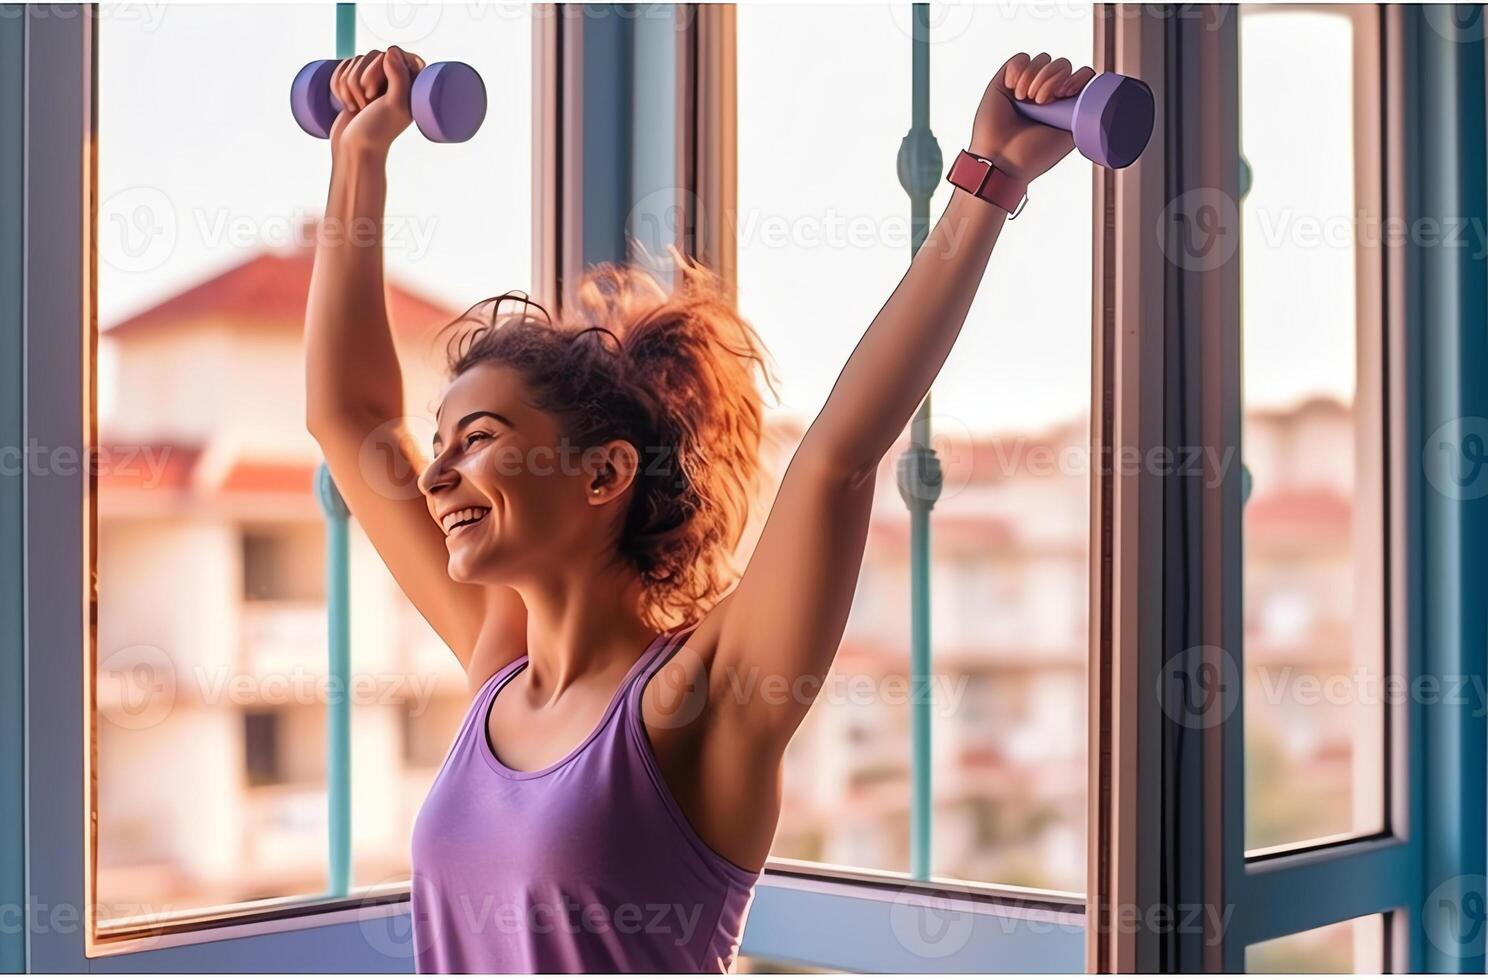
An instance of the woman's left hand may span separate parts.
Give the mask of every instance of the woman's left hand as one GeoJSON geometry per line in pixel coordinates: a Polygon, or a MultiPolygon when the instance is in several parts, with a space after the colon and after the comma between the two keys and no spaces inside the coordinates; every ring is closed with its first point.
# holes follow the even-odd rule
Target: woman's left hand
{"type": "Polygon", "coordinates": [[[1000,169],[1027,184],[1048,170],[1074,148],[1071,133],[1036,122],[1021,115],[1014,106],[1015,100],[1041,104],[1078,94],[1094,76],[1094,70],[1085,66],[1074,72],[1068,58],[1053,59],[1045,52],[1031,58],[1026,52],[1013,55],[988,84],[976,114],[969,151],[992,161],[1000,169]]]}

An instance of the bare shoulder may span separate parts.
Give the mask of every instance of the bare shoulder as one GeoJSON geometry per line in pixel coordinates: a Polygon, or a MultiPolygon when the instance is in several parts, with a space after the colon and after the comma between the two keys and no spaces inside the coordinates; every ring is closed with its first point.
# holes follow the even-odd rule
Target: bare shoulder
{"type": "Polygon", "coordinates": [[[717,654],[730,601],[727,596],[701,621],[679,650],[652,676],[643,692],[642,721],[670,792],[697,833],[713,849],[741,867],[759,868],[766,859],[779,813],[779,779],[781,755],[773,741],[750,737],[739,708],[759,692],[751,689],[756,681],[725,665],[717,654]]]}
{"type": "Polygon", "coordinates": [[[642,696],[642,717],[658,748],[671,750],[684,743],[693,743],[692,752],[702,742],[727,744],[732,754],[741,742],[748,742],[766,764],[777,754],[769,751],[779,739],[760,737],[760,713],[751,709],[762,699],[770,696],[777,684],[759,666],[729,655],[729,644],[738,642],[730,637],[739,630],[728,623],[733,600],[732,592],[714,607],[646,683],[642,696]]]}
{"type": "Polygon", "coordinates": [[[718,698],[716,668],[725,617],[732,598],[731,594],[722,599],[693,628],[680,647],[670,654],[663,665],[647,681],[643,694],[643,718],[651,731],[677,732],[696,730],[718,698]]]}

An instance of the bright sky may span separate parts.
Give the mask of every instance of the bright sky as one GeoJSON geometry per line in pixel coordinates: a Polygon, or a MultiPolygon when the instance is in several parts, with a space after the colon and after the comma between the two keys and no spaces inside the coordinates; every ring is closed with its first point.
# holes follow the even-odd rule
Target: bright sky
{"type": "Polygon", "coordinates": [[[1242,207],[1245,396],[1251,405],[1292,403],[1301,392],[1318,391],[1350,402],[1354,391],[1356,354],[1355,234],[1368,235],[1367,219],[1356,233],[1353,126],[1352,28],[1346,14],[1287,11],[1280,13],[1247,13],[1241,17],[1242,87],[1242,148],[1254,172],[1253,186],[1242,207]]]}
{"type": "MultiPolygon", "coordinates": [[[[285,246],[302,220],[321,211],[329,170],[327,146],[299,132],[285,105],[289,80],[305,61],[334,55],[334,15],[330,5],[128,5],[104,9],[100,46],[100,303],[102,323],[112,323],[264,249],[285,246]]],[[[907,6],[747,6],[739,12],[740,303],[777,357],[786,409],[809,416],[820,406],[858,337],[897,283],[908,263],[908,204],[894,171],[899,144],[910,124],[910,26],[907,6]]],[[[1287,403],[1316,388],[1344,395],[1352,390],[1352,249],[1288,247],[1276,230],[1302,212],[1335,222],[1351,212],[1348,97],[1346,23],[1340,17],[1290,13],[1245,19],[1244,143],[1258,176],[1245,214],[1246,385],[1251,404],[1287,403]],[[1255,206],[1270,207],[1264,236],[1257,233],[1255,206]]],[[[482,72],[492,102],[485,127],[466,145],[434,145],[412,134],[394,149],[389,206],[391,276],[457,307],[530,281],[530,26],[524,9],[488,2],[437,7],[405,2],[389,6],[358,4],[358,47],[401,43],[433,60],[465,60],[482,72]]],[[[1073,156],[1036,184],[1025,213],[1005,231],[964,332],[935,389],[936,416],[975,431],[1026,431],[1084,415],[1089,402],[1091,165],[1073,156]]],[[[1088,7],[1068,3],[1035,7],[938,5],[932,30],[932,125],[947,161],[965,144],[976,103],[991,72],[1015,50],[1062,52],[1078,63],[1090,60],[1093,30],[1088,7]]],[[[931,210],[937,217],[948,195],[943,187],[931,210]]]]}

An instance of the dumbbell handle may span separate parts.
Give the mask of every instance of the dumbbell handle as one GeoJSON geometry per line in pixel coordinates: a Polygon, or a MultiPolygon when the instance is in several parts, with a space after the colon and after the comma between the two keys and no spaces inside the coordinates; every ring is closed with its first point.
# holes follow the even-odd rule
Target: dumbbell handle
{"type": "Polygon", "coordinates": [[[1016,107],[1020,114],[1044,125],[1067,131],[1072,131],[1075,109],[1079,96],[1073,96],[1041,104],[1034,103],[1016,102],[1016,107]]]}
{"type": "Polygon", "coordinates": [[[1154,105],[1151,90],[1139,80],[1111,72],[1105,72],[1091,80],[1078,95],[1042,104],[1014,101],[1017,112],[1042,124],[1071,132],[1077,147],[1083,155],[1099,165],[1115,169],[1126,167],[1135,161],[1150,139],[1154,117],[1154,105]]]}
{"type": "MultiPolygon", "coordinates": [[[[410,93],[411,113],[420,131],[433,142],[462,142],[474,135],[483,120],[486,109],[486,92],[480,76],[471,66],[451,61],[429,64],[415,74],[410,93]]],[[[332,60],[310,62],[297,73],[291,87],[291,109],[295,119],[309,135],[327,139],[336,117],[344,107],[330,90],[330,81],[339,62],[332,60]]]]}

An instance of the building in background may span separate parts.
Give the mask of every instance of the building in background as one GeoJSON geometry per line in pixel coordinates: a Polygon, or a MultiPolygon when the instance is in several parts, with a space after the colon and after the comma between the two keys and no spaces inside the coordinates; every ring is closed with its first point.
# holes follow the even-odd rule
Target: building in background
{"type": "MultiPolygon", "coordinates": [[[[258,256],[103,331],[106,398],[100,425],[98,493],[99,827],[98,893],[101,905],[154,912],[320,891],[326,872],[324,526],[310,487],[320,451],[304,428],[303,320],[313,252],[300,248],[258,256]],[[141,681],[110,685],[109,676],[121,670],[152,672],[141,681]],[[139,698],[144,687],[164,693],[149,703],[139,698]]],[[[463,677],[454,658],[404,600],[365,537],[352,533],[353,672],[367,690],[353,692],[353,826],[356,881],[365,884],[406,872],[408,829],[462,710],[463,677]]],[[[437,392],[440,378],[429,340],[454,314],[394,283],[387,292],[412,413],[437,392]]]]}

